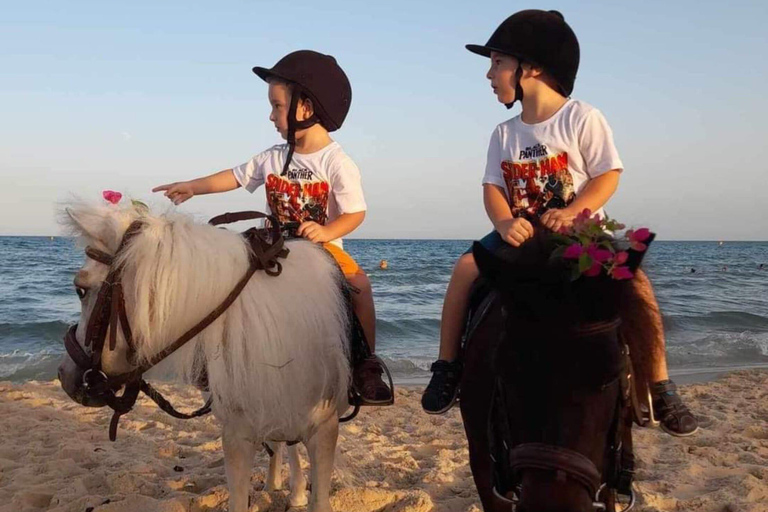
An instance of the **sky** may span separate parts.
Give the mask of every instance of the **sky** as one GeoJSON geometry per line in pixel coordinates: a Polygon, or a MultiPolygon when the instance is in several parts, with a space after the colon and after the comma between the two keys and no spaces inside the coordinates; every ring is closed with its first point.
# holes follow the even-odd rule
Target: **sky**
{"type": "MultiPolygon", "coordinates": [[[[334,55],[352,82],[353,102],[343,128],[333,135],[360,167],[369,210],[365,221],[352,238],[478,238],[492,229],[483,209],[481,181],[489,137],[496,125],[519,113],[519,105],[509,112],[496,101],[485,78],[488,60],[465,51],[466,43],[484,43],[502,20],[524,7],[561,10],[581,42],[581,63],[573,96],[599,108],[610,122],[625,169],[618,190],[607,206],[608,214],[631,226],[648,226],[666,240],[768,240],[768,122],[768,57],[768,1],[554,1],[541,5],[506,1],[270,2],[221,0],[214,2],[135,0],[128,2],[31,0],[4,3],[0,24],[0,210],[0,235],[58,235],[57,212],[72,198],[100,201],[102,190],[113,189],[165,210],[171,203],[149,190],[159,184],[199,177],[240,164],[281,140],[270,122],[266,85],[251,72],[252,66],[272,66],[281,56],[296,49],[312,49],[334,55]]],[[[264,208],[263,188],[252,195],[242,190],[194,198],[178,208],[204,220],[220,212],[264,208]]]]}

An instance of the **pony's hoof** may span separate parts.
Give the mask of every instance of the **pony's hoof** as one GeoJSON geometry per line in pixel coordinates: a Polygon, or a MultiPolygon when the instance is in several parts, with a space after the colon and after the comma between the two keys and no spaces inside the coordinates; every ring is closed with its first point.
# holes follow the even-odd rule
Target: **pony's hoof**
{"type": "Polygon", "coordinates": [[[290,494],[288,498],[289,504],[289,509],[306,507],[308,503],[307,492],[302,492],[304,493],[290,494]]]}

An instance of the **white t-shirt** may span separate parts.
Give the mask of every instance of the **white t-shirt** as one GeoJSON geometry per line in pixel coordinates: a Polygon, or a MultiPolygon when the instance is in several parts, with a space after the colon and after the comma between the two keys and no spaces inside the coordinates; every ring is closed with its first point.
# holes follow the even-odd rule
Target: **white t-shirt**
{"type": "MultiPolygon", "coordinates": [[[[265,185],[268,208],[282,223],[292,221],[298,222],[313,221],[323,225],[334,220],[341,214],[354,213],[366,210],[359,169],[336,141],[311,154],[294,153],[285,177],[280,175],[289,149],[287,144],[276,145],[258,154],[245,163],[232,169],[239,184],[252,193],[261,185],[265,185]]],[[[337,239],[330,242],[342,247],[342,239],[337,239]]]]}
{"type": "MultiPolygon", "coordinates": [[[[572,202],[575,197],[588,181],[614,169],[623,170],[623,165],[614,144],[612,132],[605,118],[599,110],[579,100],[569,100],[550,118],[537,124],[525,124],[519,115],[497,126],[491,137],[483,183],[497,185],[505,190],[513,215],[539,215],[551,208],[563,208],[572,202]]],[[[595,213],[604,214],[602,207],[595,213]]]]}

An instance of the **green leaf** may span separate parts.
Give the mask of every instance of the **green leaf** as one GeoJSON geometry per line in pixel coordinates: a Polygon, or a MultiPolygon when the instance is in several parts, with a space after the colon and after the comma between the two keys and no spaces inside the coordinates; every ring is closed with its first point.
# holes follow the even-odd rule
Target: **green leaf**
{"type": "Polygon", "coordinates": [[[571,281],[575,281],[581,277],[581,272],[577,266],[573,266],[571,269],[571,273],[570,278],[571,281]]]}
{"type": "Polygon", "coordinates": [[[586,253],[582,253],[579,258],[578,265],[578,270],[582,273],[589,269],[593,265],[592,257],[586,253]]]}
{"type": "Polygon", "coordinates": [[[553,250],[550,256],[550,260],[562,259],[563,254],[568,246],[561,245],[563,246],[559,246],[553,250]]]}
{"type": "Polygon", "coordinates": [[[132,205],[135,209],[141,213],[149,213],[150,209],[149,209],[148,205],[141,201],[134,199],[131,200],[132,205]]]}

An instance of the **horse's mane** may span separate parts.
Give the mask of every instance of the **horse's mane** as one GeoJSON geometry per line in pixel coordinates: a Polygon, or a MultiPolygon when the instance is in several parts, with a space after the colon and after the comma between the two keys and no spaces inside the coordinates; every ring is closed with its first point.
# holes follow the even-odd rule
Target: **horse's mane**
{"type": "MultiPolygon", "coordinates": [[[[241,295],[220,318],[161,365],[193,382],[199,378],[203,361],[207,361],[211,389],[224,388],[228,391],[222,400],[232,397],[231,409],[243,408],[243,395],[258,410],[262,394],[277,393],[278,378],[269,378],[269,372],[279,371],[282,365],[290,364],[296,388],[309,395],[322,395],[332,399],[338,392],[346,393],[348,374],[346,356],[346,318],[339,286],[340,274],[323,250],[314,244],[299,241],[289,244],[291,253],[283,262],[284,272],[277,278],[261,272],[255,274],[241,295]],[[296,352],[294,344],[317,342],[325,352],[335,352],[339,357],[312,357],[296,352]],[[323,385],[312,384],[314,390],[302,389],[303,379],[318,372],[324,375],[323,385]]],[[[124,232],[133,220],[140,220],[144,225],[140,233],[129,242],[115,263],[122,265],[127,307],[139,359],[145,359],[161,351],[169,343],[197,323],[224,300],[248,268],[249,249],[244,239],[235,232],[194,222],[190,216],[174,213],[154,214],[143,208],[100,206],[77,204],[69,207],[66,225],[85,243],[94,244],[111,253],[115,252],[124,232]]],[[[297,393],[293,398],[296,402],[314,399],[297,393]]]]}

